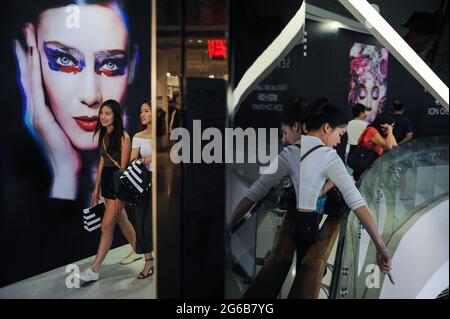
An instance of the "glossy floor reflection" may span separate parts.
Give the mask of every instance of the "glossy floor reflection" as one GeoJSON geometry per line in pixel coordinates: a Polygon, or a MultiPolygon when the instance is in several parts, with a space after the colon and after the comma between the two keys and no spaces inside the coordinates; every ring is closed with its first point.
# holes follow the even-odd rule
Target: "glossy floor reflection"
{"type": "MultiPolygon", "coordinates": [[[[66,281],[71,272],[66,272],[65,266],[31,278],[0,288],[0,298],[5,299],[112,299],[154,299],[156,295],[154,278],[150,277],[142,280],[136,278],[137,274],[142,270],[144,263],[143,258],[127,265],[121,265],[120,262],[129,253],[131,249],[129,245],[125,245],[110,251],[107,256],[101,269],[100,275],[100,279],[96,282],[85,284],[81,284],[79,288],[67,288],[66,281]]],[[[95,257],[91,257],[75,263],[83,270],[86,269],[95,257]]]]}

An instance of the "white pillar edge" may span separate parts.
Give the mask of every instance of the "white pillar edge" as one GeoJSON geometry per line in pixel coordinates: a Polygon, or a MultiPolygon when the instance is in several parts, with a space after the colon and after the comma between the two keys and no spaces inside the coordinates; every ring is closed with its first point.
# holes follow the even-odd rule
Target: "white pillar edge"
{"type": "Polygon", "coordinates": [[[298,11],[278,36],[255,61],[244,74],[242,78],[232,93],[230,107],[233,111],[240,104],[241,100],[245,98],[254,86],[268,74],[273,68],[276,63],[288,53],[287,51],[293,48],[297,43],[299,39],[304,35],[299,33],[302,31],[305,24],[306,4],[306,0],[305,0],[298,11]]]}

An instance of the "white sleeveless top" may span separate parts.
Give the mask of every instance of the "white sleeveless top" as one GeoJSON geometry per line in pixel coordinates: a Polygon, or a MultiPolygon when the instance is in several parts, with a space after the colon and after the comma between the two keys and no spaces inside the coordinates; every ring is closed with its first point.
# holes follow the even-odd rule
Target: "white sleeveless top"
{"type": "MultiPolygon", "coordinates": [[[[139,149],[139,153],[141,157],[148,156],[152,155],[152,140],[135,136],[134,135],[132,142],[132,149],[140,148],[139,149]]],[[[149,171],[152,171],[152,163],[146,164],[146,168],[147,167],[149,171]]]]}

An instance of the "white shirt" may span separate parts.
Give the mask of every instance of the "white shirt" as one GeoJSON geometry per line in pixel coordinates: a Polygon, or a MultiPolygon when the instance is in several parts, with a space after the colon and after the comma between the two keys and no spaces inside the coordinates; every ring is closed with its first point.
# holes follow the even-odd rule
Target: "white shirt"
{"type": "Polygon", "coordinates": [[[314,211],[316,208],[316,204],[322,188],[327,179],[331,180],[341,192],[347,205],[353,210],[366,204],[356,187],[344,164],[339,156],[334,149],[324,146],[315,150],[311,153],[300,163],[300,159],[304,154],[317,145],[324,145],[319,138],[310,136],[301,136],[301,142],[297,140],[296,144],[300,144],[302,148],[292,145],[284,148],[277,158],[273,161],[268,169],[273,169],[275,173],[261,175],[248,191],[245,196],[255,202],[262,200],[274,184],[286,175],[290,176],[293,182],[297,197],[297,208],[308,211],[314,211]]]}
{"type": "MultiPolygon", "coordinates": [[[[150,139],[134,136],[132,142],[132,149],[139,149],[139,154],[141,157],[150,156],[152,153],[152,140],[150,139]]],[[[146,168],[147,167],[149,171],[152,171],[152,163],[146,164],[146,168]]]]}
{"type": "Polygon", "coordinates": [[[348,144],[353,145],[357,145],[360,136],[366,127],[367,127],[368,123],[362,120],[354,119],[355,120],[351,120],[348,124],[347,130],[348,138],[348,144]]]}

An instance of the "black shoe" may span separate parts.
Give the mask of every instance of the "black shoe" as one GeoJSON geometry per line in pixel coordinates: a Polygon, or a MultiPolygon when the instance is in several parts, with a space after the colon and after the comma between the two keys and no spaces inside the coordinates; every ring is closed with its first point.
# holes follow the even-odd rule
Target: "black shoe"
{"type": "MultiPolygon", "coordinates": [[[[152,266],[149,270],[147,274],[145,274],[142,272],[141,271],[137,277],[139,279],[144,279],[149,277],[153,275],[154,271],[154,266],[152,266]]],[[[153,257],[145,260],[146,262],[148,261],[152,261],[153,259],[153,257]]]]}

